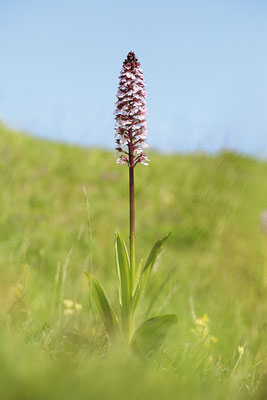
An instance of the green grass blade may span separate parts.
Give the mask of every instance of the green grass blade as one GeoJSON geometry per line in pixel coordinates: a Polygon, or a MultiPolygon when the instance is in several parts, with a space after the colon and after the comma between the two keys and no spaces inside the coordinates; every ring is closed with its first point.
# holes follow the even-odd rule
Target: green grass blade
{"type": "Polygon", "coordinates": [[[90,288],[92,292],[92,295],[94,299],[102,319],[105,327],[107,331],[111,335],[119,331],[117,319],[110,302],[108,298],[104,288],[100,282],[96,278],[86,271],[83,271],[90,284],[90,288]]]}
{"type": "Polygon", "coordinates": [[[157,350],[162,344],[169,330],[177,321],[177,314],[169,314],[167,315],[162,315],[151,318],[143,322],[137,329],[135,333],[131,342],[131,347],[141,355],[145,355],[152,351],[157,350]]]}
{"type": "Polygon", "coordinates": [[[116,231],[115,242],[115,258],[118,280],[118,285],[120,302],[122,309],[122,315],[127,316],[129,312],[131,299],[130,280],[130,275],[129,258],[126,246],[124,241],[122,237],[118,231],[116,231]]]}

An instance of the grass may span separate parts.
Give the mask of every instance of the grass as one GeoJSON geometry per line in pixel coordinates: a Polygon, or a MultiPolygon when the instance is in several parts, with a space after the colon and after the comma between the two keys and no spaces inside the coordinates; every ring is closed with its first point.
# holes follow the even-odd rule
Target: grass
{"type": "Polygon", "coordinates": [[[35,139],[0,125],[0,399],[7,399],[138,399],[252,399],[262,400],[266,399],[267,363],[266,345],[267,339],[266,303],[267,271],[267,237],[259,229],[259,216],[267,206],[267,166],[265,162],[229,152],[222,152],[215,156],[202,154],[182,155],[163,155],[150,151],[151,165],[147,167],[138,166],[136,170],[137,259],[148,253],[154,241],[173,231],[148,287],[148,294],[142,303],[140,319],[158,314],[174,312],[178,314],[178,323],[171,331],[160,352],[150,359],[142,360],[135,356],[130,356],[119,348],[110,348],[101,322],[88,300],[88,287],[81,270],[88,269],[103,281],[113,303],[115,294],[114,228],[119,229],[125,238],[128,233],[128,200],[127,169],[116,165],[112,152],[99,149],[87,149],[35,139]],[[83,184],[86,189],[89,205],[92,246],[88,240],[87,212],[84,199],[83,184]],[[82,309],[66,313],[63,299],[70,299],[82,305],[82,309]],[[237,346],[244,346],[244,353],[240,350],[237,346]]]}

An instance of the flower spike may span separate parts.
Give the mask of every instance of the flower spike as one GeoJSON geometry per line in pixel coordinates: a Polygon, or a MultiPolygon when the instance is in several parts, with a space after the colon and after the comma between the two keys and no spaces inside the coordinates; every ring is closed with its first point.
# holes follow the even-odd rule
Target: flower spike
{"type": "Polygon", "coordinates": [[[146,93],[142,70],[134,52],[130,52],[124,62],[119,79],[119,89],[118,87],[115,115],[116,124],[115,125],[115,132],[117,156],[117,163],[123,165],[128,164],[130,168],[135,166],[138,162],[148,166],[149,159],[142,149],[147,147],[146,141],[147,135],[147,127],[146,117],[147,113],[146,104],[146,93]]]}

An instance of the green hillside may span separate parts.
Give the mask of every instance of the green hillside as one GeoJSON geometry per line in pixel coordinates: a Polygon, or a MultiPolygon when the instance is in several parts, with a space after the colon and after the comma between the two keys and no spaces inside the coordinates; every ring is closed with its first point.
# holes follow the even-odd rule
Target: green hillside
{"type": "Polygon", "coordinates": [[[128,229],[128,170],[115,163],[114,152],[98,149],[87,149],[35,139],[0,126],[0,399],[7,399],[163,399],[267,399],[264,382],[267,371],[267,293],[267,236],[260,231],[260,215],[267,206],[267,163],[225,151],[213,157],[205,154],[173,155],[150,152],[151,163],[149,167],[140,166],[136,167],[136,200],[137,258],[146,256],[155,240],[173,231],[155,271],[142,307],[143,316],[169,312],[178,313],[178,324],[172,330],[157,358],[145,361],[130,357],[119,349],[109,350],[103,326],[88,301],[88,289],[82,273],[82,269],[89,269],[104,282],[112,301],[116,295],[116,274],[114,262],[114,228],[118,229],[127,239],[128,229]],[[64,312],[64,299],[70,299],[82,305],[82,309],[70,315],[64,312]],[[92,243],[91,247],[88,238],[88,222],[83,190],[83,184],[88,195],[92,243]],[[209,337],[209,343],[201,341],[203,330],[209,337]],[[198,319],[194,321],[194,311],[198,319]]]}

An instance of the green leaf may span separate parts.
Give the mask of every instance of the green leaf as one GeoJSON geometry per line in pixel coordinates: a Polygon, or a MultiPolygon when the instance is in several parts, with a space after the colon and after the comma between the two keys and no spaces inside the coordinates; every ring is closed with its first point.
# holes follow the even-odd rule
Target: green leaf
{"type": "Polygon", "coordinates": [[[144,292],[147,281],[159,254],[161,253],[164,244],[169,237],[171,233],[170,233],[161,239],[156,242],[153,247],[141,272],[139,280],[133,297],[131,311],[134,313],[141,297],[142,293],[144,292]]]}
{"type": "Polygon", "coordinates": [[[144,258],[141,258],[138,265],[136,270],[134,282],[133,289],[133,293],[134,293],[139,283],[139,281],[142,269],[143,259],[144,258]]]}
{"type": "Polygon", "coordinates": [[[170,231],[164,238],[163,238],[157,241],[154,245],[150,253],[142,271],[142,273],[146,273],[150,274],[151,271],[155,263],[158,256],[162,250],[164,244],[169,237],[171,233],[170,231]]]}
{"type": "Polygon", "coordinates": [[[141,283],[139,282],[134,294],[131,305],[131,311],[132,315],[135,315],[135,312],[141,297],[142,292],[143,293],[141,285],[141,283]]]}
{"type": "Polygon", "coordinates": [[[92,292],[92,295],[94,299],[106,329],[109,334],[113,334],[119,331],[118,322],[115,314],[106,293],[102,285],[96,278],[86,271],[83,271],[85,275],[89,282],[89,286],[92,292]]]}
{"type": "Polygon", "coordinates": [[[119,297],[123,315],[127,316],[129,313],[131,298],[130,283],[130,275],[129,258],[126,245],[122,237],[118,231],[116,231],[115,242],[115,258],[118,280],[119,297]]]}
{"type": "Polygon", "coordinates": [[[153,351],[158,349],[162,344],[169,330],[177,321],[177,314],[169,314],[167,315],[162,315],[151,318],[142,323],[137,329],[135,333],[131,342],[131,347],[141,355],[145,355],[153,351]]]}

